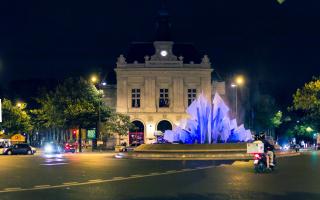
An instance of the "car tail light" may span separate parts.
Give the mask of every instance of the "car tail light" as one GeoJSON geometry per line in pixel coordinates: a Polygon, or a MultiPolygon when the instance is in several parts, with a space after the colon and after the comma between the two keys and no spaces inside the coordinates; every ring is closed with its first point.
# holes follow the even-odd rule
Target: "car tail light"
{"type": "Polygon", "coordinates": [[[260,155],[258,154],[254,154],[254,159],[260,159],[260,155]]]}

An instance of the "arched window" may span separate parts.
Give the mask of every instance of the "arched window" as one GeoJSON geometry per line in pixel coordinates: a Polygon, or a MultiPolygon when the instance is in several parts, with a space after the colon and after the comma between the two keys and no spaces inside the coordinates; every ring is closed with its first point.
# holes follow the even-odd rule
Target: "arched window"
{"type": "Polygon", "coordinates": [[[172,130],[172,125],[169,121],[165,120],[163,120],[159,122],[157,126],[157,130],[160,131],[164,132],[163,133],[167,130],[172,130]]]}
{"type": "Polygon", "coordinates": [[[129,144],[136,143],[140,143],[140,144],[144,143],[144,124],[140,121],[137,120],[130,122],[135,125],[135,128],[134,129],[130,129],[129,132],[129,144]]]}

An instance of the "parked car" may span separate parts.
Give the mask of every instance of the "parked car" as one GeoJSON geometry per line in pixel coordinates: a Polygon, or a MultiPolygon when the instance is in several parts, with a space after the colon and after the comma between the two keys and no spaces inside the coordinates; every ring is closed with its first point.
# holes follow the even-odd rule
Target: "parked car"
{"type": "Polygon", "coordinates": [[[70,153],[75,153],[77,148],[76,149],[76,145],[70,143],[66,143],[64,147],[64,152],[67,153],[72,152],[70,153]]]}
{"type": "Polygon", "coordinates": [[[1,145],[0,146],[0,155],[3,154],[4,147],[1,145]]]}
{"type": "Polygon", "coordinates": [[[126,146],[122,145],[116,145],[115,148],[115,152],[125,152],[126,150],[126,146]]]}
{"type": "Polygon", "coordinates": [[[134,143],[130,144],[129,146],[127,146],[125,151],[134,151],[135,148],[141,145],[141,143],[134,143]]]}
{"type": "Polygon", "coordinates": [[[34,149],[28,144],[23,143],[21,144],[15,144],[10,146],[3,149],[3,154],[10,155],[16,154],[20,154],[33,155],[35,153],[35,149],[34,149]]]}

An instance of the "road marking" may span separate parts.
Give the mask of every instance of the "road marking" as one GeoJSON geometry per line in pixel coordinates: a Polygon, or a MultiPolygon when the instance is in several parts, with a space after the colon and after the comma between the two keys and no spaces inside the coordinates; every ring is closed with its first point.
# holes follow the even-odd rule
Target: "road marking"
{"type": "Polygon", "coordinates": [[[44,188],[51,187],[51,185],[38,185],[34,186],[34,188],[44,188]]]}
{"type": "Polygon", "coordinates": [[[62,184],[67,185],[78,184],[80,182],[66,182],[62,184]]]}
{"type": "Polygon", "coordinates": [[[69,163],[49,163],[47,164],[41,164],[39,165],[46,166],[52,166],[61,165],[65,165],[69,163]]]}
{"type": "Polygon", "coordinates": [[[138,177],[143,176],[145,175],[135,174],[133,175],[129,175],[132,177],[138,177]]]}
{"type": "Polygon", "coordinates": [[[113,180],[118,179],[124,179],[126,177],[114,177],[112,178],[113,180]]]}
{"type": "Polygon", "coordinates": [[[88,182],[100,182],[104,180],[101,179],[95,179],[91,180],[88,180],[88,182]]]}
{"type": "Polygon", "coordinates": [[[150,175],[159,175],[161,173],[157,172],[152,172],[154,173],[150,173],[150,175]]]}
{"type": "MultiPolygon", "coordinates": [[[[87,182],[76,182],[64,183],[60,185],[39,185],[35,186],[32,188],[12,188],[8,188],[1,190],[0,189],[0,193],[20,192],[25,191],[29,191],[42,190],[49,189],[64,188],[70,186],[76,186],[91,185],[95,184],[113,182],[127,180],[143,178],[148,177],[152,177],[164,175],[173,174],[183,173],[187,171],[194,171],[203,170],[204,168],[193,168],[191,169],[186,169],[178,171],[176,170],[170,170],[166,172],[162,172],[158,173],[154,172],[154,173],[136,176],[136,175],[125,177],[114,177],[110,179],[100,179],[90,180],[87,182]]],[[[204,169],[212,168],[217,167],[213,165],[207,167],[204,169]]]]}
{"type": "Polygon", "coordinates": [[[14,191],[23,189],[19,187],[16,187],[12,188],[6,188],[3,190],[8,191],[14,191]]]}

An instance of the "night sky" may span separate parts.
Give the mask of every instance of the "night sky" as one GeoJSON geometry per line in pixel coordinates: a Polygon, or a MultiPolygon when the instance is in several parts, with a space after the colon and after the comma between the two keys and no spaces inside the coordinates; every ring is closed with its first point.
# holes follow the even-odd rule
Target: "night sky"
{"type": "MultiPolygon", "coordinates": [[[[320,0],[287,0],[281,5],[275,0],[214,0],[202,1],[172,0],[167,2],[167,7],[171,18],[173,39],[177,42],[192,42],[200,52],[204,52],[208,54],[216,71],[222,78],[226,78],[233,74],[241,72],[246,74],[251,84],[260,84],[281,103],[289,103],[292,93],[305,82],[310,80],[314,76],[320,76],[320,0]]],[[[118,55],[125,52],[131,41],[153,41],[155,36],[155,22],[158,10],[161,6],[160,1],[152,0],[64,1],[19,1],[9,0],[0,2],[0,70],[1,85],[13,80],[34,78],[49,79],[58,79],[70,76],[86,75],[99,69],[103,69],[110,76],[118,55]]]]}

